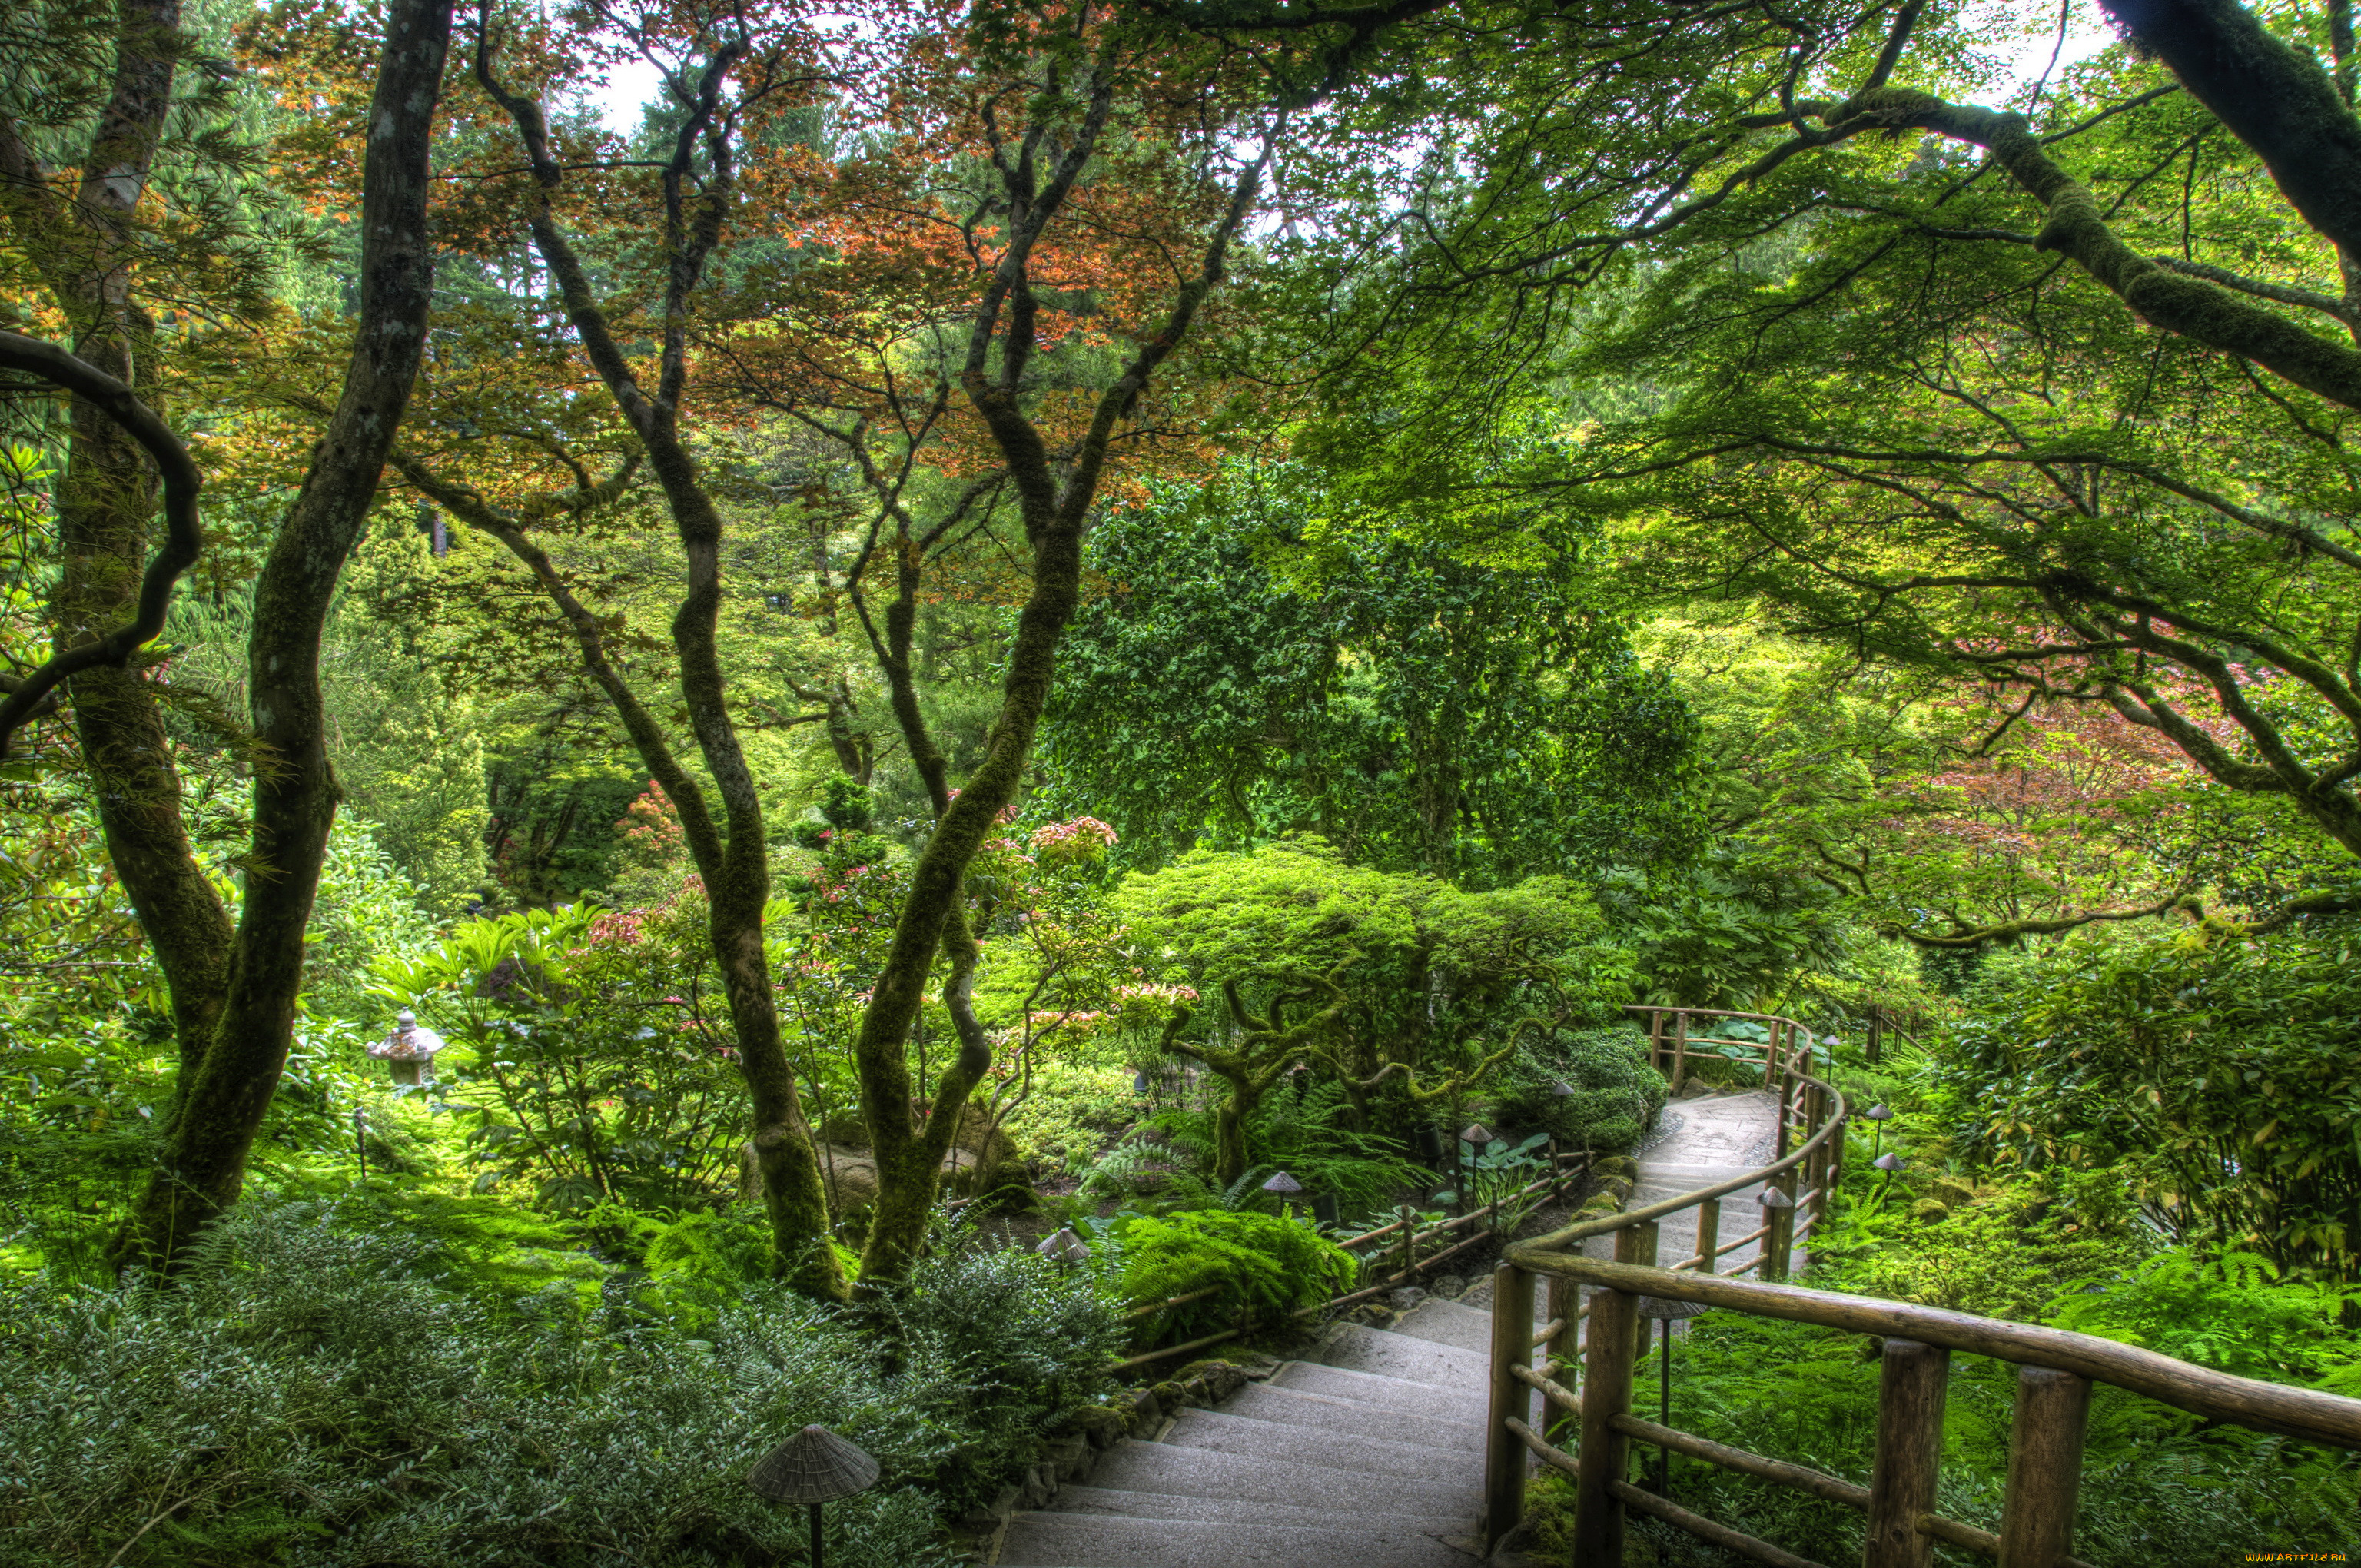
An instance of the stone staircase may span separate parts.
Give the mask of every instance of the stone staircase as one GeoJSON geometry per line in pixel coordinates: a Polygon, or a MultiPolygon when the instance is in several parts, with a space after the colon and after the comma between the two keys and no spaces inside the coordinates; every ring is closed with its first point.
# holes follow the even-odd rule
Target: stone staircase
{"type": "MultiPolygon", "coordinates": [[[[1480,1561],[1485,1421],[1488,1411],[1491,1284],[1484,1280],[1461,1301],[1429,1298],[1385,1330],[1346,1322],[1329,1326],[1309,1359],[1292,1361],[1211,1409],[1185,1409],[1148,1438],[1125,1437],[1100,1455],[1087,1484],[1063,1486],[1050,1508],[1013,1516],[995,1562],[1009,1568],[1472,1568],[1480,1561]]],[[[1640,1156],[1631,1207],[1727,1179],[1769,1161],[1775,1111],[1769,1093],[1698,1093],[1673,1102],[1660,1137],[1640,1156]]],[[[1726,1245],[1761,1224],[1756,1185],[1724,1199],[1719,1235],[1726,1245]]],[[[1665,1262],[1687,1255],[1696,1241],[1693,1228],[1665,1234],[1665,1262]]],[[[1724,1273],[1754,1258],[1761,1245],[1749,1243],[1721,1259],[1724,1273]]],[[[1545,1321],[1545,1281],[1535,1280],[1534,1323],[1545,1321]]],[[[1611,1256],[1611,1240],[1599,1236],[1586,1250],[1611,1256]]]]}
{"type": "Polygon", "coordinates": [[[1290,1361],[1265,1381],[1241,1388],[1218,1409],[1184,1409],[1149,1441],[1126,1438],[1102,1454],[1088,1484],[1060,1490],[1054,1510],[1022,1513],[1012,1519],[997,1561],[1006,1568],[1468,1568],[1477,1563],[1491,1314],[1456,1302],[1430,1299],[1385,1331],[1347,1323],[1332,1326],[1311,1360],[1290,1361]]]}

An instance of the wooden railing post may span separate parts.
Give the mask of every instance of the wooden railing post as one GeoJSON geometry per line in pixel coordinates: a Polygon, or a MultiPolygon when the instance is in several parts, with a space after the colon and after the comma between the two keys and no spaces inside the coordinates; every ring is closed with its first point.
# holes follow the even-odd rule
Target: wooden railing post
{"type": "MultiPolygon", "coordinates": [[[[1615,1261],[1653,1267],[1659,1264],[1659,1225],[1653,1221],[1624,1227],[1616,1233],[1615,1261]]],[[[1634,1360],[1645,1356],[1649,1349],[1651,1322],[1635,1316],[1636,1330],[1633,1336],[1634,1360]]]]}
{"type": "Polygon", "coordinates": [[[1697,1271],[1707,1276],[1718,1273],[1717,1254],[1720,1219],[1720,1202],[1719,1199],[1705,1199],[1697,1206],[1698,1218],[1697,1251],[1701,1259],[1697,1271]]]}
{"type": "Polygon", "coordinates": [[[1686,1063],[1688,1025],[1688,1015],[1683,1012],[1676,1020],[1673,1061],[1669,1078],[1670,1092],[1676,1095],[1682,1089],[1686,1072],[1686,1063]]]}
{"type": "Polygon", "coordinates": [[[1493,1281],[1490,1417],[1488,1426],[1486,1479],[1486,1538],[1488,1545],[1498,1543],[1522,1520],[1526,1478],[1530,1464],[1527,1448],[1507,1423],[1511,1417],[1531,1425],[1532,1391],[1514,1372],[1530,1362],[1533,1334],[1532,1305],[1533,1277],[1528,1271],[1505,1262],[1496,1270],[1493,1281]]]}
{"type": "Polygon", "coordinates": [[[1794,1240],[1795,1212],[1792,1204],[1796,1186],[1795,1171],[1793,1168],[1775,1178],[1769,1185],[1791,1200],[1788,1207],[1766,1207],[1764,1211],[1767,1228],[1758,1278],[1773,1283],[1785,1281],[1789,1276],[1794,1240]]]}
{"type": "Polygon", "coordinates": [[[1661,1011],[1651,1014],[1650,1044],[1650,1065],[1653,1069],[1661,1071],[1663,1068],[1663,1037],[1665,1014],[1661,1011]]]}
{"type": "Polygon", "coordinates": [[[1904,1339],[1887,1339],[1883,1351],[1879,1407],[1863,1568],[1932,1568],[1935,1541],[1919,1530],[1920,1518],[1936,1510],[1949,1354],[1946,1349],[1904,1339]]]}
{"type": "MultiPolygon", "coordinates": [[[[1618,1565],[1624,1561],[1624,1505],[1611,1491],[1611,1484],[1626,1480],[1629,1439],[1611,1426],[1612,1418],[1628,1414],[1631,1398],[1637,1326],[1644,1326],[1636,1310],[1636,1296],[1601,1287],[1593,1290],[1587,1334],[1576,1484],[1576,1512],[1571,1562],[1586,1564],[1618,1565]]],[[[1619,1262],[1621,1258],[1623,1233],[1619,1233],[1619,1262]]]]}
{"type": "MultiPolygon", "coordinates": [[[[1550,1376],[1569,1388],[1576,1387],[1578,1378],[1576,1356],[1580,1341],[1581,1287],[1576,1280],[1552,1275],[1548,1289],[1545,1320],[1561,1325],[1545,1347],[1553,1366],[1550,1376]]],[[[1544,1427],[1556,1420],[1559,1412],[1553,1407],[1544,1404],[1542,1411],[1544,1427]]]]}
{"type": "Polygon", "coordinates": [[[2070,1552],[2075,1521],[2092,1384],[2086,1379],[2064,1371],[2028,1365],[2019,1367],[1999,1552],[2000,1568],[2056,1568],[2070,1552]]]}

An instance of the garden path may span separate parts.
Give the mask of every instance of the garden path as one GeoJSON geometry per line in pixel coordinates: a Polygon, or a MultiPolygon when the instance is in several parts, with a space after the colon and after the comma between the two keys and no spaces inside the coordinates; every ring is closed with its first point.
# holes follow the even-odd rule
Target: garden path
{"type": "MultiPolygon", "coordinates": [[[[996,1561],[1005,1568],[1470,1568],[1482,1555],[1479,1538],[1491,1324],[1488,1280],[1457,1301],[1429,1298],[1384,1330],[1346,1322],[1331,1325],[1309,1354],[1242,1388],[1219,1409],[1180,1410],[1151,1441],[1122,1440],[1102,1456],[1087,1485],[1064,1486],[1049,1508],[1014,1517],[996,1561]]],[[[1768,1161],[1774,1098],[1754,1091],[1677,1099],[1668,1107],[1656,1141],[1641,1154],[1633,1207],[1729,1179],[1768,1161]]],[[[1724,1199],[1723,1238],[1733,1241],[1760,1224],[1752,1187],[1724,1199]]],[[[1691,1254],[1695,1237],[1670,1233],[1662,1243],[1668,1262],[1691,1254]]],[[[1725,1256],[1723,1273],[1749,1262],[1760,1249],[1753,1243],[1725,1256]]]]}

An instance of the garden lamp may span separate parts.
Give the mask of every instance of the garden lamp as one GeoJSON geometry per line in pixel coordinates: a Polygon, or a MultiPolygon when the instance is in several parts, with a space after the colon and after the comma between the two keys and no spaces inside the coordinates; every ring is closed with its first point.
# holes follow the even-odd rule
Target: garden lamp
{"type": "Polygon", "coordinates": [[[1489,1146],[1495,1139],[1494,1134],[1478,1122],[1472,1124],[1459,1134],[1460,1139],[1480,1149],[1489,1146]]]}
{"type": "Polygon", "coordinates": [[[390,1062],[392,1082],[414,1086],[432,1079],[432,1059],[446,1044],[439,1034],[417,1025],[413,1013],[405,1008],[398,1014],[394,1031],[387,1037],[366,1047],[368,1057],[390,1062]]]}
{"type": "Polygon", "coordinates": [[[1553,1082],[1550,1091],[1554,1098],[1563,1100],[1575,1096],[1577,1091],[1573,1086],[1561,1080],[1553,1082]]]}
{"type": "Polygon", "coordinates": [[[1261,1190],[1279,1198],[1283,1206],[1306,1190],[1289,1173],[1282,1169],[1276,1172],[1261,1185],[1261,1190]]]}
{"type": "Polygon", "coordinates": [[[1872,1161],[1873,1168],[1883,1173],[1886,1184],[1890,1184],[1893,1176],[1905,1168],[1905,1161],[1898,1154],[1887,1153],[1872,1161]]]}
{"type": "Polygon", "coordinates": [[[881,1471],[876,1460],[848,1441],[818,1425],[809,1425],[760,1460],[749,1474],[748,1484],[758,1495],[774,1501],[804,1504],[809,1508],[811,1568],[821,1568],[823,1548],[822,1505],[864,1492],[877,1482],[881,1471]]]}
{"type": "Polygon", "coordinates": [[[1144,1099],[1148,1098],[1152,1091],[1148,1076],[1144,1069],[1136,1072],[1132,1091],[1135,1097],[1144,1099]]]}
{"type": "Polygon", "coordinates": [[[1063,1227],[1036,1246],[1037,1253],[1056,1262],[1075,1263],[1085,1261],[1091,1256],[1088,1245],[1071,1227],[1063,1227]]]}
{"type": "Polygon", "coordinates": [[[1882,1149],[1882,1139],[1883,1124],[1893,1117],[1894,1113],[1889,1106],[1880,1102],[1862,1113],[1863,1117],[1873,1124],[1875,1135],[1873,1143],[1873,1158],[1882,1149]]]}
{"type": "MultiPolygon", "coordinates": [[[[1702,1303],[1642,1295],[1635,1307],[1641,1320],[1663,1323],[1660,1354],[1660,1425],[1669,1427],[1669,1398],[1673,1323],[1699,1316],[1710,1309],[1702,1303]]],[[[1659,1448],[1658,1494],[1669,1496],[1669,1449],[1659,1448]]]]}

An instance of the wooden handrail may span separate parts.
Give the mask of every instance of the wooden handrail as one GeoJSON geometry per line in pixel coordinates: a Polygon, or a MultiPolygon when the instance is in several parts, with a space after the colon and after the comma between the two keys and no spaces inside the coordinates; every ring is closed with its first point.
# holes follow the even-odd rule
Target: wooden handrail
{"type": "Polygon", "coordinates": [[[2361,1450],[2361,1398],[2239,1377],[2118,1342],[2040,1325],[2012,1322],[1904,1302],[1562,1255],[1527,1255],[1519,1266],[1607,1288],[1850,1332],[1911,1340],[2017,1364],[2048,1367],[2126,1389],[2202,1418],[2333,1446],[2361,1450]]]}
{"type": "Polygon", "coordinates": [[[1809,1030],[1778,1015],[1650,1006],[1652,1060],[1678,1075],[1692,1017],[1737,1018],[1773,1025],[1763,1050],[1764,1087],[1777,1095],[1780,1159],[1741,1177],[1630,1211],[1596,1217],[1506,1249],[1495,1279],[1495,1299],[1530,1303],[1536,1275],[1550,1277],[1553,1302],[1594,1286],[1589,1303],[1552,1317],[1590,1320],[1587,1375],[1579,1390],[1565,1389],[1496,1330],[1486,1506],[1488,1536],[1496,1541],[1521,1513],[1525,1450],[1577,1480],[1576,1559],[1620,1562],[1627,1507],[1763,1563],[1815,1568],[1807,1560],[1632,1486],[1625,1476],[1627,1445],[1635,1440],[1864,1509],[1868,1517],[1870,1568],[1917,1568],[1936,1541],[2048,1568],[2088,1568],[2069,1554],[2090,1384],[2107,1383],[2201,1418],[2361,1452],[2361,1399],[2234,1376],[2114,1340],[1783,1283],[1792,1234],[1813,1223],[1839,1180],[1850,1108],[1840,1090],[1810,1073],[1809,1030]],[[1883,1337],[1877,1467],[1867,1487],[1642,1420],[1630,1414],[1633,1361],[1648,1338],[1635,1310],[1642,1295],[1883,1337]],[[1933,1514],[1946,1367],[1954,1350],[2017,1364],[2018,1393],[2001,1533],[1933,1514]],[[1536,1389],[1582,1418],[1578,1454],[1559,1451],[1508,1409],[1502,1387],[1536,1389]],[[1719,1241],[1719,1199],[1753,1183],[1777,1184],[1793,1201],[1737,1243],[1719,1241]],[[1697,1255],[1657,1267],[1657,1221],[1700,1205],[1697,1255]],[[1752,1261],[1724,1275],[1709,1260],[1760,1238],[1765,1244],[1752,1261]],[[1616,1234],[1616,1262],[1582,1256],[1580,1242],[1616,1234]],[[1810,1135],[1791,1150],[1791,1128],[1810,1135]]]}
{"type": "Polygon", "coordinates": [[[1718,1199],[1755,1183],[1767,1183],[1801,1165],[1835,1137],[1840,1137],[1850,1115],[1850,1102],[1839,1090],[1819,1079],[1797,1072],[1796,1080],[1821,1088],[1832,1097],[1833,1110],[1812,1137],[1782,1158],[1722,1183],[1681,1193],[1645,1207],[1597,1217],[1512,1246],[1505,1255],[1512,1261],[1520,1261],[1520,1254],[1557,1252],[1569,1244],[1659,1220],[1709,1199],[1718,1199]]]}

